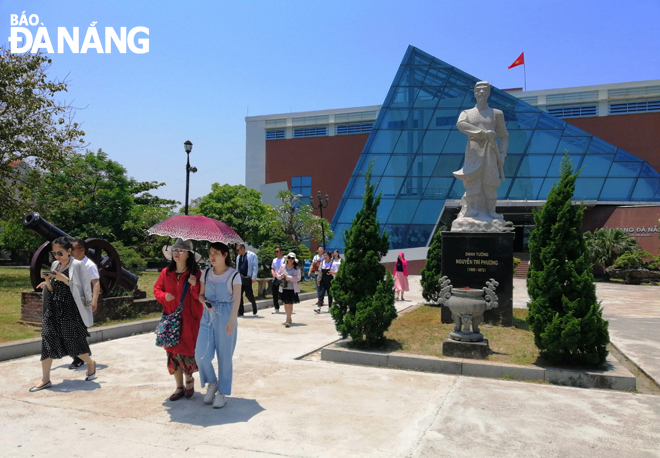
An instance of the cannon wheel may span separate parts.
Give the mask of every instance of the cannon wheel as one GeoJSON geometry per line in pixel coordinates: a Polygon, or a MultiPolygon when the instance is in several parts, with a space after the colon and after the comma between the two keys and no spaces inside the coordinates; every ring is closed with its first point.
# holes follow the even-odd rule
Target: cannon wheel
{"type": "Polygon", "coordinates": [[[120,258],[116,250],[110,243],[103,239],[92,238],[86,240],[87,250],[87,256],[98,266],[101,288],[104,295],[109,293],[115,286],[122,274],[121,271],[122,267],[120,258]]]}
{"type": "Polygon", "coordinates": [[[31,284],[34,290],[37,291],[37,287],[44,279],[41,274],[42,270],[49,270],[53,260],[50,258],[51,242],[45,242],[37,249],[33,255],[30,266],[30,276],[31,284]]]}

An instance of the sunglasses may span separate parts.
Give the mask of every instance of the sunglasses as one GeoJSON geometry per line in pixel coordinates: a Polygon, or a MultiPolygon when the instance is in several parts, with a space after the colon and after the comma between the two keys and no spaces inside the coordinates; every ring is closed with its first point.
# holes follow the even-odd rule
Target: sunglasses
{"type": "Polygon", "coordinates": [[[282,251],[280,250],[275,250],[275,253],[279,253],[282,251]]]}
{"type": "Polygon", "coordinates": [[[183,249],[172,248],[171,251],[173,253],[183,253],[188,251],[189,250],[183,249]]]}
{"type": "Polygon", "coordinates": [[[60,251],[51,251],[50,253],[54,256],[63,256],[69,253],[67,253],[60,251]]]}

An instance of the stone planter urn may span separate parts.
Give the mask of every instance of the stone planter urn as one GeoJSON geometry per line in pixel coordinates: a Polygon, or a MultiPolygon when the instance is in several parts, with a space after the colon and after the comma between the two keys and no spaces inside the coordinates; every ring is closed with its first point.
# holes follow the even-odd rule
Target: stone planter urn
{"type": "Polygon", "coordinates": [[[486,286],[481,289],[465,288],[454,288],[447,277],[443,277],[439,280],[441,288],[439,304],[446,306],[450,309],[455,326],[449,337],[454,340],[464,342],[479,342],[484,340],[484,336],[479,332],[479,326],[483,320],[483,315],[485,311],[498,307],[498,300],[495,290],[499,283],[493,279],[486,282],[486,286]]]}

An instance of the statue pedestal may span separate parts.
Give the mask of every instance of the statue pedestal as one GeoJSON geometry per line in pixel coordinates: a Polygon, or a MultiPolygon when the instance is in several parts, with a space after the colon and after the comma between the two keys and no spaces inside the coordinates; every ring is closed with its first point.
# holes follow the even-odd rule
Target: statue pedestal
{"type": "Polygon", "coordinates": [[[443,341],[442,352],[444,356],[457,358],[478,359],[485,359],[489,353],[489,347],[487,339],[477,342],[470,342],[458,341],[449,338],[443,341]]]}
{"type": "MultiPolygon", "coordinates": [[[[514,232],[455,232],[443,231],[442,236],[442,275],[448,277],[454,289],[467,288],[483,288],[488,280],[492,278],[499,282],[497,289],[498,307],[484,312],[484,323],[506,326],[512,326],[513,314],[513,248],[514,232]]],[[[441,319],[442,323],[453,323],[449,307],[442,306],[441,319]]]]}

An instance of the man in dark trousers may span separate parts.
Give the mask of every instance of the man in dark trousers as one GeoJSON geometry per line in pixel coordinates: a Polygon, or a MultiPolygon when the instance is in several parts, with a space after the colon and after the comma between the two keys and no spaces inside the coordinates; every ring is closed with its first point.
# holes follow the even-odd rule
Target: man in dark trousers
{"type": "Polygon", "coordinates": [[[274,309],[273,314],[279,313],[279,290],[280,280],[276,278],[276,276],[281,267],[283,262],[286,262],[283,257],[283,253],[281,247],[276,247],[274,251],[276,256],[273,260],[271,266],[271,274],[273,278],[272,287],[272,292],[274,309]]]}
{"type": "Polygon", "coordinates": [[[244,244],[239,244],[236,250],[238,254],[236,262],[237,267],[242,279],[242,290],[239,309],[238,316],[244,316],[244,309],[243,292],[252,305],[253,315],[257,315],[257,307],[252,288],[252,283],[256,283],[258,268],[258,258],[256,254],[246,249],[244,244]]]}

